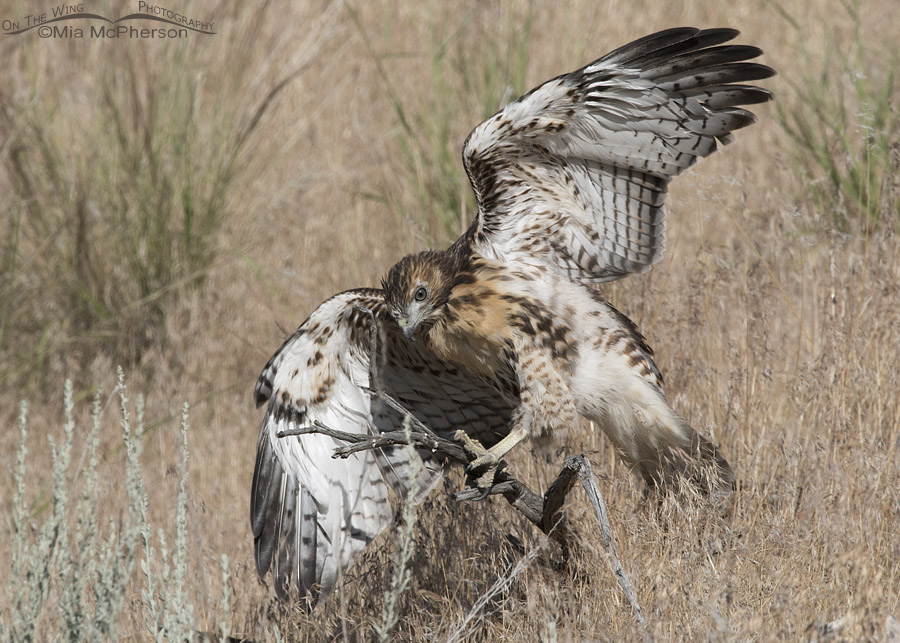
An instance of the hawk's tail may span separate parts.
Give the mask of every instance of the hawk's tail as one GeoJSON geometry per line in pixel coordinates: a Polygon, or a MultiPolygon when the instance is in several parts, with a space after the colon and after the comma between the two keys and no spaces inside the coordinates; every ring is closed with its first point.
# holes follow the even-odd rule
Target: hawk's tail
{"type": "Polygon", "coordinates": [[[602,407],[603,412],[593,417],[611,440],[625,461],[653,488],[664,490],[677,490],[683,488],[685,483],[704,494],[732,490],[735,478],[733,471],[720,448],[694,430],[668,403],[658,388],[650,390],[645,379],[635,377],[629,380],[631,385],[621,399],[607,397],[602,407]]]}
{"type": "Polygon", "coordinates": [[[703,494],[732,491],[735,483],[734,472],[719,447],[697,432],[684,420],[679,417],[675,425],[652,427],[649,432],[657,435],[638,436],[638,442],[643,442],[647,448],[635,465],[635,469],[650,487],[665,490],[678,490],[686,481],[703,494]],[[651,438],[642,441],[641,437],[651,438]]]}

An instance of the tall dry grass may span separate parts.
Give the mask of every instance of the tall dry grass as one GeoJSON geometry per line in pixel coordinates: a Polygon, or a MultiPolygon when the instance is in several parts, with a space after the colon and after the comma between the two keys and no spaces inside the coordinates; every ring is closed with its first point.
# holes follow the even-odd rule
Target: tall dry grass
{"type": "MultiPolygon", "coordinates": [[[[896,90],[886,83],[896,66],[893,29],[900,12],[893,2],[821,2],[670,3],[569,1],[560,3],[350,3],[333,11],[325,2],[293,7],[188,6],[183,12],[215,15],[219,34],[173,48],[174,43],[96,43],[3,36],[1,169],[6,224],[16,224],[14,264],[2,288],[2,456],[9,474],[0,474],[2,509],[9,516],[15,487],[18,400],[30,399],[28,523],[40,524],[48,515],[50,457],[45,436],[61,425],[63,377],[74,378],[75,419],[85,420],[94,386],[114,389],[114,365],[123,353],[107,337],[120,332],[130,342],[149,320],[155,329],[137,352],[128,350],[130,390],[146,392],[142,462],[150,524],[170,529],[181,475],[180,407],[191,403],[185,578],[196,630],[217,631],[225,621],[232,635],[271,640],[371,639],[391,585],[392,537],[381,536],[331,600],[309,615],[277,603],[253,571],[247,502],[258,421],[249,396],[260,367],[280,342],[322,299],[343,288],[375,284],[402,253],[448,242],[471,217],[473,204],[458,158],[464,136],[481,118],[517,93],[652,30],[683,24],[739,27],[742,42],[761,46],[780,76],[764,83],[776,93],[777,106],[759,106],[760,122],[672,185],[667,256],[650,274],[609,285],[607,295],[649,336],[675,407],[724,448],[741,482],[732,516],[724,520],[702,502],[647,504],[639,481],[628,474],[603,438],[584,426],[547,454],[520,448],[511,465],[516,474],[544,489],[568,453],[585,452],[596,465],[624,563],[655,639],[887,639],[900,613],[900,495],[900,402],[900,263],[896,235],[896,90]],[[173,249],[170,286],[152,286],[164,314],[131,319],[128,304],[148,296],[123,285],[121,299],[78,272],[78,204],[82,192],[105,204],[81,239],[109,269],[97,283],[114,282],[129,263],[101,232],[129,212],[155,205],[157,183],[147,182],[116,205],[116,182],[129,167],[114,136],[98,134],[110,121],[104,86],[117,110],[133,109],[162,76],[192,109],[161,110],[134,129],[157,142],[152,151],[183,193],[186,171],[209,182],[196,193],[207,196],[234,135],[244,130],[271,89],[300,69],[266,109],[234,163],[220,215],[204,237],[209,256],[198,279],[173,249]],[[17,188],[15,145],[37,166],[31,197],[17,188]],[[106,311],[94,327],[78,321],[85,306],[106,311]],[[41,136],[53,155],[58,181],[44,159],[41,136]],[[135,103],[119,79],[127,79],[138,91],[135,103]],[[231,562],[223,594],[222,554],[231,562]]],[[[410,587],[397,597],[395,637],[425,639],[448,636],[503,573],[541,542],[501,501],[456,505],[446,496],[462,482],[455,476],[418,510],[410,587]]],[[[552,570],[550,545],[474,618],[469,639],[579,640],[643,638],[607,568],[589,507],[576,489],[568,507],[582,542],[575,581],[552,570]]],[[[113,407],[98,441],[98,513],[121,517],[122,440],[113,407]]],[[[120,623],[122,636],[148,639],[147,608],[134,579],[120,623]]],[[[179,231],[184,204],[174,202],[162,236],[179,231]]],[[[76,429],[74,457],[80,458],[89,435],[76,429]]],[[[0,613],[7,617],[10,597],[0,589],[0,613]]],[[[7,568],[9,553],[0,547],[0,567],[7,568]]]]}

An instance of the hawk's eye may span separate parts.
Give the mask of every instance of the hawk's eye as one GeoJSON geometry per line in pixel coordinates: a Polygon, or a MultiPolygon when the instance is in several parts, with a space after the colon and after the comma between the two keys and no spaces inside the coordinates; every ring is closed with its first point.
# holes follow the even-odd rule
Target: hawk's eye
{"type": "Polygon", "coordinates": [[[424,286],[420,286],[414,293],[414,300],[418,302],[422,302],[427,298],[428,292],[424,286]]]}

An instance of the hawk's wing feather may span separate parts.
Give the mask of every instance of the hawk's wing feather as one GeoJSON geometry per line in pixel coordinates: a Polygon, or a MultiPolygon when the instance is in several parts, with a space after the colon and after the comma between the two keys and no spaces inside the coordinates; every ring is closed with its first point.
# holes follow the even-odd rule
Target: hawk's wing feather
{"type": "MultiPolygon", "coordinates": [[[[315,420],[342,432],[369,434],[401,427],[401,418],[370,393],[370,316],[357,307],[371,309],[380,328],[377,372],[382,386],[423,422],[445,436],[459,427],[490,445],[506,433],[516,394],[500,395],[504,384],[484,382],[460,366],[438,360],[420,344],[408,342],[388,316],[380,290],[357,290],[338,294],[319,306],[269,361],[260,376],[255,391],[257,405],[269,403],[260,431],[251,499],[251,523],[254,536],[257,570],[261,578],[272,568],[277,593],[284,597],[293,587],[313,599],[332,588],[340,573],[393,520],[388,487],[405,496],[410,480],[409,452],[401,447],[362,452],[343,459],[332,459],[333,450],[344,443],[319,433],[278,439],[278,431],[312,425],[315,420]]],[[[420,499],[440,480],[440,463],[425,457],[426,468],[419,475],[420,499]]]]}
{"type": "Polygon", "coordinates": [[[692,51],[706,47],[711,47],[731,40],[740,34],[738,30],[727,28],[718,28],[703,30],[687,27],[668,29],[645,36],[620,47],[605,55],[600,60],[612,64],[625,65],[642,60],[659,60],[670,56],[675,53],[692,51]]]}
{"type": "Polygon", "coordinates": [[[462,156],[479,203],[479,214],[464,238],[478,253],[512,264],[518,262],[549,267],[579,282],[604,282],[649,269],[662,255],[665,243],[665,199],[669,180],[732,139],[731,132],[755,122],[755,115],[739,107],[771,100],[770,91],[740,83],[767,78],[775,72],[766,66],[746,61],[763,53],[756,47],[723,44],[738,35],[736,30],[679,28],[650,35],[620,48],[581,69],[545,82],[477,127],[467,138],[462,156]]]}

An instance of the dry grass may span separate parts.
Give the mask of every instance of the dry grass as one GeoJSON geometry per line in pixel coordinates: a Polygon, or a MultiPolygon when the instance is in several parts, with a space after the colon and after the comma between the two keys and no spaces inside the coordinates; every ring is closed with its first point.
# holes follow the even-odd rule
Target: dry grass
{"type": "MultiPolygon", "coordinates": [[[[797,19],[804,47],[816,61],[835,43],[850,47],[855,26],[840,2],[731,3],[571,2],[559,3],[467,2],[451,9],[436,3],[354,3],[339,10],[313,59],[270,106],[241,156],[221,226],[214,233],[215,256],[200,283],[176,284],[159,331],[164,340],[148,342],[130,371],[130,388],[148,396],[142,461],[154,525],[171,525],[181,459],[179,424],[182,402],[191,403],[187,587],[199,630],[215,630],[222,617],[220,556],[230,559],[231,633],[274,641],[274,627],[291,640],[370,639],[390,580],[391,538],[381,537],[333,599],[308,616],[276,603],[253,569],[247,504],[258,421],[250,396],[258,371],[284,336],[324,298],[344,288],[373,284],[402,253],[447,241],[471,215],[472,202],[457,159],[463,138],[507,88],[522,90],[653,30],[684,24],[739,27],[742,42],[759,45],[780,75],[766,84],[788,110],[797,96],[790,84],[806,75],[800,35],[781,13],[797,19]]],[[[702,502],[648,507],[640,483],[618,462],[604,438],[587,430],[571,432],[557,453],[531,455],[525,446],[511,464],[516,474],[542,488],[554,477],[565,453],[585,452],[595,464],[627,569],[655,639],[814,639],[839,618],[844,639],[885,639],[888,615],[900,616],[900,456],[900,265],[895,220],[835,230],[832,203],[803,189],[818,176],[797,177],[791,141],[778,125],[774,106],[759,107],[760,124],[738,134],[736,143],[676,181],[672,192],[668,255],[652,272],[609,286],[611,300],[638,323],[656,349],[673,405],[724,448],[741,482],[732,517],[723,520],[702,502]]],[[[481,594],[521,555],[505,539],[514,533],[532,549],[539,541],[502,501],[455,505],[443,487],[419,510],[411,588],[399,598],[398,638],[425,639],[450,634],[481,594]]],[[[551,547],[492,602],[470,639],[642,639],[606,564],[588,504],[576,489],[569,507],[583,541],[577,582],[541,564],[558,553],[551,547]]],[[[0,42],[5,65],[1,92],[35,116],[58,104],[49,134],[64,142],[60,168],[103,153],[108,140],[83,136],[93,102],[79,97],[97,82],[91,69],[114,69],[128,53],[147,62],[173,43],[94,43],[6,36],[0,42]]],[[[325,3],[288,9],[192,8],[216,16],[221,30],[185,50],[184,71],[205,91],[204,77],[235,80],[223,103],[232,113],[247,114],[276,82],[304,64],[325,3]],[[226,55],[241,46],[240,62],[226,55]]],[[[31,309],[41,323],[12,325],[22,335],[4,346],[3,361],[32,365],[35,342],[56,347],[41,354],[41,376],[0,390],[3,471],[15,469],[17,400],[29,397],[31,490],[49,489],[40,473],[50,463],[44,435],[61,423],[63,376],[76,380],[75,401],[91,396],[94,385],[115,386],[111,351],[79,335],[82,359],[67,359],[66,340],[73,331],[47,321],[67,313],[52,299],[31,309]]],[[[28,295],[16,305],[39,304],[72,275],[51,272],[50,250],[36,236],[23,248],[28,295]]],[[[121,454],[113,407],[100,444],[100,512],[116,517],[121,454]]],[[[858,25],[865,43],[892,51],[900,6],[889,0],[862,3],[858,25]]],[[[138,588],[129,599],[122,632],[135,640],[148,637],[138,588]]],[[[13,475],[1,473],[0,504],[5,516],[14,491],[13,475]]],[[[33,518],[44,511],[37,491],[33,518]]]]}

